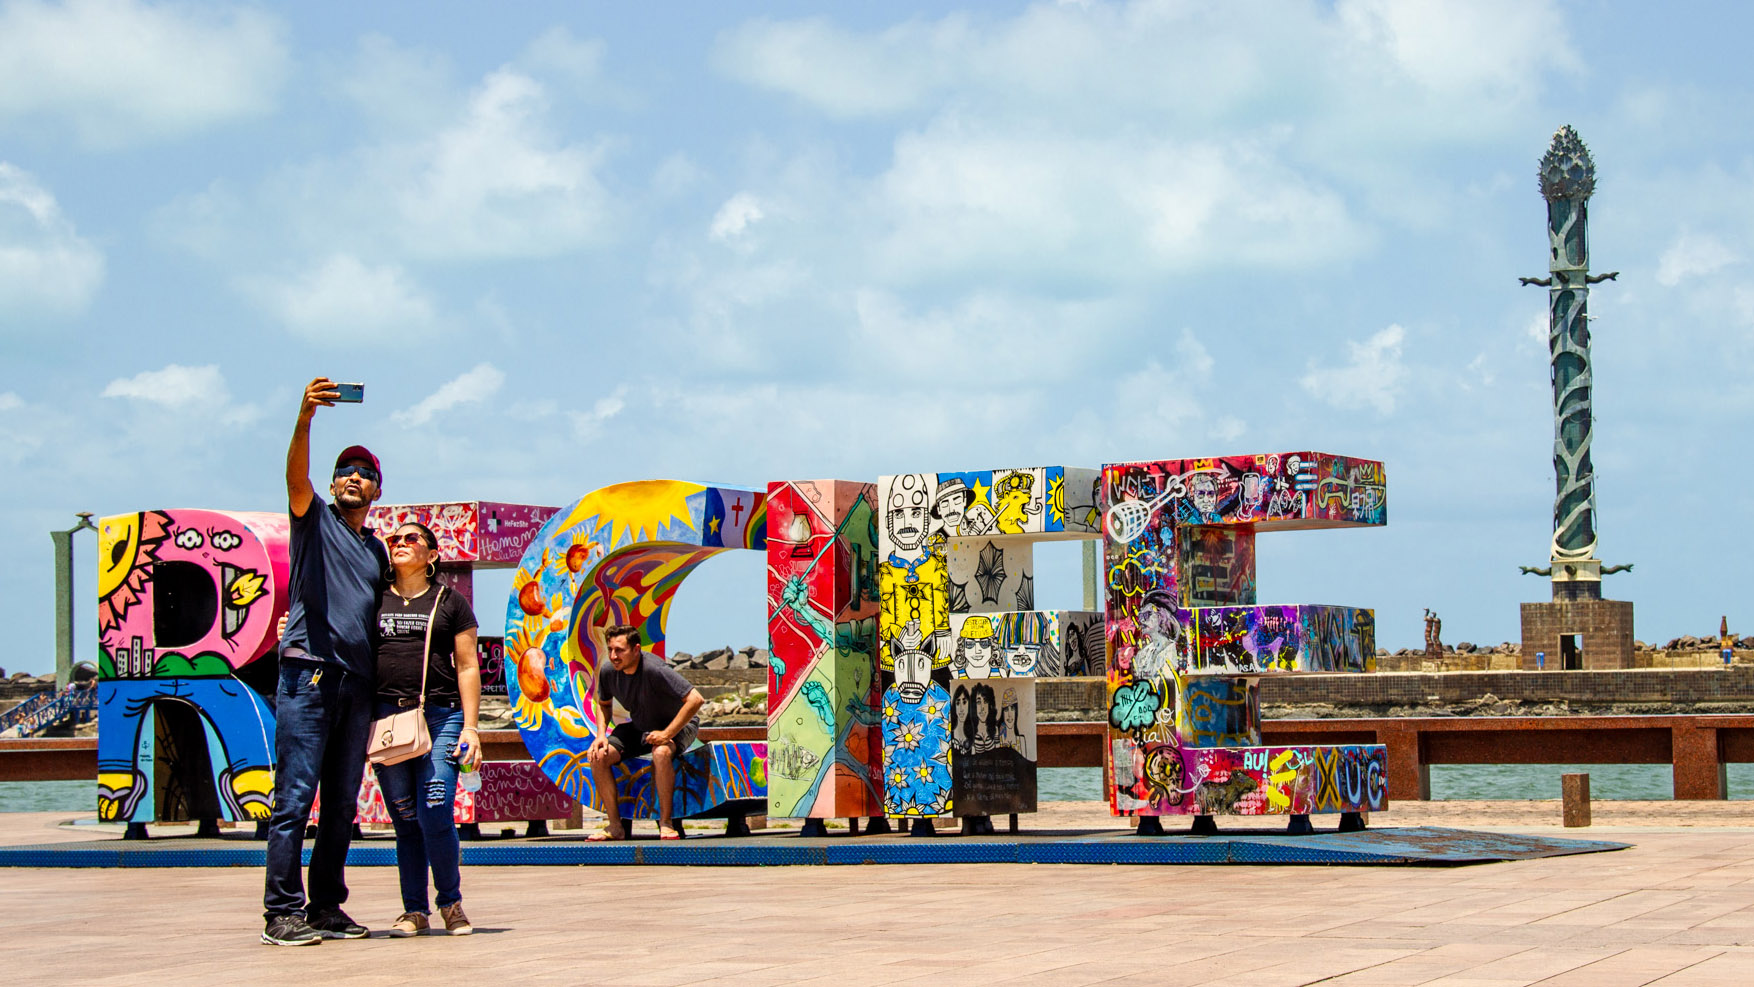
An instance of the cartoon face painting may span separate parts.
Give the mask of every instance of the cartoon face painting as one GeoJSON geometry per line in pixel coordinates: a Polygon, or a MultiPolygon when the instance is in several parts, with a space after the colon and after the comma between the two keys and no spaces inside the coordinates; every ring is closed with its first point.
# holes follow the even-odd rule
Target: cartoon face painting
{"type": "Polygon", "coordinates": [[[902,651],[894,657],[894,670],[896,678],[896,688],[903,701],[910,703],[918,703],[922,697],[930,680],[932,661],[931,656],[925,652],[917,649],[902,651]]]}
{"type": "Polygon", "coordinates": [[[1188,482],[1190,499],[1196,511],[1203,517],[1212,517],[1217,514],[1218,500],[1218,485],[1215,477],[1204,473],[1193,475],[1188,482]]]}
{"type": "Polygon", "coordinates": [[[897,549],[906,552],[919,551],[929,533],[932,508],[932,483],[925,474],[907,474],[894,477],[889,491],[885,514],[885,519],[889,536],[897,549]]]}

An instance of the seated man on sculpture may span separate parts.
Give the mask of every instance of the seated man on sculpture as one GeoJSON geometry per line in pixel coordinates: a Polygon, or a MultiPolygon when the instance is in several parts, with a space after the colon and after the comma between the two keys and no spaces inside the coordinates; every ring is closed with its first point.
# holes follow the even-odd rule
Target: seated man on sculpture
{"type": "Polygon", "coordinates": [[[677,761],[699,735],[698,713],[704,703],[703,695],[663,661],[642,651],[638,630],[625,624],[608,627],[604,636],[608,665],[599,668],[595,692],[601,713],[600,723],[611,724],[613,705],[618,701],[630,719],[599,735],[588,750],[597,796],[607,817],[606,829],[590,838],[595,841],[625,839],[613,766],[627,759],[650,755],[659,816],[658,824],[660,839],[682,839],[682,833],[673,816],[677,761]]]}

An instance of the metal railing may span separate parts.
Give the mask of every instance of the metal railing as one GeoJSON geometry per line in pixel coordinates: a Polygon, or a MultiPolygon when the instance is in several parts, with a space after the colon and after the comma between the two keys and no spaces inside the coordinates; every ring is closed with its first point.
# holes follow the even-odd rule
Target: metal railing
{"type": "Polygon", "coordinates": [[[77,723],[89,721],[97,712],[97,690],[93,688],[76,688],[57,693],[51,689],[35,694],[0,715],[0,736],[30,737],[70,719],[77,723]]]}

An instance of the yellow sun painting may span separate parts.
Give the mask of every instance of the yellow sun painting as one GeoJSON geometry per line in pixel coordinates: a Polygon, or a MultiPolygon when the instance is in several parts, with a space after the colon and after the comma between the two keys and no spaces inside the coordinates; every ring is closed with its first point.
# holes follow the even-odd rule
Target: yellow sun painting
{"type": "Polygon", "coordinates": [[[120,626],[122,617],[139,601],[147,583],[147,566],[154,560],[159,545],[168,534],[168,517],[159,511],[104,517],[99,526],[98,551],[99,560],[98,588],[99,592],[98,621],[100,634],[120,626]]]}
{"type": "Polygon", "coordinates": [[[594,518],[598,520],[591,533],[598,536],[609,526],[607,545],[612,549],[627,542],[656,540],[660,531],[676,520],[692,527],[694,520],[687,498],[705,489],[703,485],[671,480],[641,480],[611,485],[589,494],[578,503],[559,530],[564,530],[594,518]]]}

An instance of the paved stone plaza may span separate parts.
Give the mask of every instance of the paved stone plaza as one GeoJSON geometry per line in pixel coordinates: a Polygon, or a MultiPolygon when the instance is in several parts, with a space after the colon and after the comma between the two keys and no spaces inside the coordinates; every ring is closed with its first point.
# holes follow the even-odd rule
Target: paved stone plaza
{"type": "MultiPolygon", "coordinates": [[[[1150,984],[1154,985],[1441,984],[1717,985],[1754,983],[1754,804],[1600,803],[1592,829],[1559,830],[1556,802],[1401,804],[1374,824],[1476,826],[1509,820],[1521,832],[1629,841],[1631,850],[1459,868],[1354,867],[904,866],[857,868],[475,868],[465,871],[465,898],[478,933],[470,938],[331,942],[309,949],[273,949],[257,944],[262,876],[258,870],[6,870],[0,915],[9,933],[5,965],[15,981],[118,984],[254,982],[396,984],[540,983],[699,984],[1150,984]]],[[[368,925],[384,926],[398,910],[391,868],[354,868],[350,911],[368,925]]],[[[86,837],[59,825],[67,813],[0,815],[0,842],[11,845],[86,837]]],[[[1109,824],[1096,806],[1057,806],[1042,825],[1109,824]]]]}

